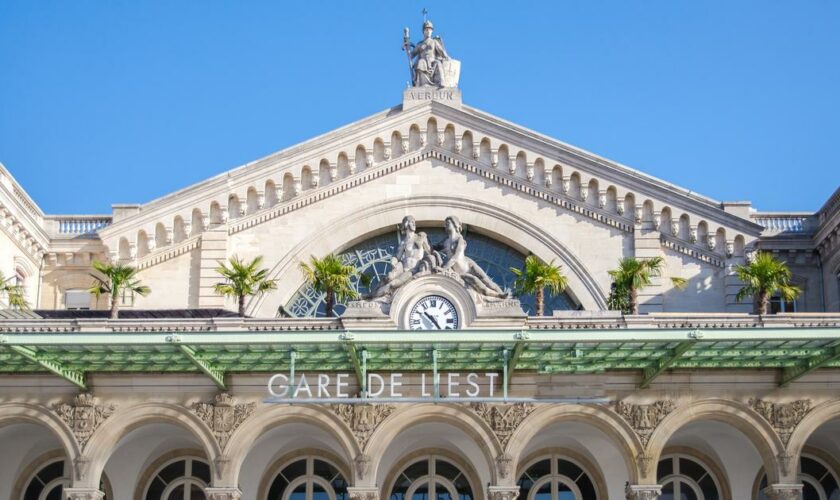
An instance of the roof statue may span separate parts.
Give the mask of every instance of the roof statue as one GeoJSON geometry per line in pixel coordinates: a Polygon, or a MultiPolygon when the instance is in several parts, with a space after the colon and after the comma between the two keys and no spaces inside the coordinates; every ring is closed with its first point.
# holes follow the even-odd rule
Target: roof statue
{"type": "Polygon", "coordinates": [[[441,37],[432,35],[434,28],[432,22],[426,19],[422,26],[423,40],[416,44],[411,43],[408,27],[404,28],[403,49],[407,52],[413,87],[453,88],[457,87],[460,74],[460,61],[453,59],[448,55],[441,37]]]}

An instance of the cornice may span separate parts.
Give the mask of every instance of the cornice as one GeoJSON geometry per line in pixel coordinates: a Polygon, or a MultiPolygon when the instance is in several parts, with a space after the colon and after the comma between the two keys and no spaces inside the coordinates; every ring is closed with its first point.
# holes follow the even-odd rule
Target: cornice
{"type": "Polygon", "coordinates": [[[149,268],[189,252],[192,250],[200,247],[202,238],[200,234],[186,239],[173,246],[168,246],[137,259],[137,268],[141,270],[149,268]]]}
{"type": "Polygon", "coordinates": [[[725,266],[725,258],[722,256],[713,252],[702,249],[683,240],[667,234],[660,233],[660,243],[664,246],[672,250],[700,261],[722,268],[725,266]]]}

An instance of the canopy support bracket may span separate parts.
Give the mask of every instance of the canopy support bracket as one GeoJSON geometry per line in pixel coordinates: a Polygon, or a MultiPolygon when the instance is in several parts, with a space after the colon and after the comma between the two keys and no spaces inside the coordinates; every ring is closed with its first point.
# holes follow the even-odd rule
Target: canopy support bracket
{"type": "Polygon", "coordinates": [[[182,344],[178,344],[179,350],[200,370],[213,381],[218,388],[222,390],[228,390],[224,381],[225,372],[207,361],[198,356],[194,348],[182,344]]]}
{"type": "Polygon", "coordinates": [[[82,389],[87,389],[85,381],[85,377],[84,373],[69,369],[65,367],[60,363],[53,360],[47,359],[40,353],[27,347],[16,345],[6,345],[10,350],[32,362],[36,363],[47,370],[82,389]]]}
{"type": "Polygon", "coordinates": [[[805,375],[834,361],[840,359],[840,343],[830,348],[830,352],[808,358],[804,362],[792,367],[783,368],[781,380],[778,386],[784,387],[805,375]]]}
{"type": "Polygon", "coordinates": [[[671,366],[684,354],[694,346],[697,340],[689,340],[678,343],[676,347],[672,349],[669,355],[663,357],[656,360],[653,366],[644,369],[643,378],[639,385],[640,390],[650,386],[654,379],[671,366]]]}

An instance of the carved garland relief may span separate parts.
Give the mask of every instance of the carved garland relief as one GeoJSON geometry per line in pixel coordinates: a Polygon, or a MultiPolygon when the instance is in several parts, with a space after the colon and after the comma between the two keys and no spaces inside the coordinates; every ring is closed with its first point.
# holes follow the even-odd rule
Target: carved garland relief
{"type": "Polygon", "coordinates": [[[779,436],[783,443],[787,446],[794,429],[811,409],[811,400],[799,400],[788,403],[773,403],[757,398],[753,398],[748,401],[749,406],[770,423],[779,436]]]}
{"type": "Polygon", "coordinates": [[[79,444],[80,448],[84,448],[96,429],[101,425],[103,421],[113,414],[116,409],[114,405],[105,405],[99,404],[99,399],[88,392],[75,396],[72,404],[61,403],[53,406],[55,412],[71,429],[79,444]]]}

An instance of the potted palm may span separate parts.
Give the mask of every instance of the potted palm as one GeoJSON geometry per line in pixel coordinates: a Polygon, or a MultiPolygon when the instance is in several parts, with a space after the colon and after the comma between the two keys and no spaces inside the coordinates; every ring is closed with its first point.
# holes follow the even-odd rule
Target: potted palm
{"type": "MultiPolygon", "coordinates": [[[[664,267],[664,259],[660,257],[641,259],[629,257],[619,260],[619,268],[609,271],[613,281],[612,292],[609,300],[611,307],[616,306],[626,314],[639,314],[638,291],[652,284],[652,278],[660,276],[664,267]]],[[[677,277],[670,277],[672,284],[679,289],[684,289],[688,283],[685,279],[677,277]]]]}
{"type": "Polygon", "coordinates": [[[761,315],[768,315],[770,297],[778,292],[785,301],[791,301],[800,295],[801,291],[798,287],[790,284],[791,273],[785,262],[777,260],[769,252],[759,252],[753,261],[745,265],[736,265],[735,272],[744,285],[737,293],[736,298],[739,302],[747,297],[754,297],[754,312],[761,315]]]}
{"type": "Polygon", "coordinates": [[[110,294],[110,303],[111,319],[117,319],[119,314],[120,296],[126,292],[135,293],[142,296],[148,295],[151,291],[149,287],[141,284],[137,277],[138,269],[129,265],[108,263],[97,261],[93,261],[92,266],[99,274],[90,274],[95,279],[88,291],[98,298],[103,294],[110,294]]]}
{"type": "Polygon", "coordinates": [[[330,253],[321,259],[311,256],[309,263],[301,262],[300,268],[307,282],[317,291],[325,294],[325,315],[329,317],[333,316],[334,307],[337,301],[344,301],[358,298],[359,294],[352,284],[352,278],[359,276],[361,284],[366,284],[368,280],[366,275],[361,274],[354,266],[346,265],[336,254],[330,253]]]}
{"type": "Polygon", "coordinates": [[[216,272],[225,280],[214,285],[215,293],[228,297],[235,297],[238,305],[238,312],[239,316],[245,316],[245,297],[255,295],[260,295],[277,288],[276,280],[268,278],[268,268],[259,269],[263,256],[258,256],[249,262],[244,261],[236,256],[229,257],[228,264],[220,262],[216,272]]]}
{"type": "Polygon", "coordinates": [[[12,308],[25,310],[29,308],[28,304],[25,298],[25,293],[24,288],[16,283],[14,277],[6,278],[4,274],[0,271],[0,297],[5,296],[8,304],[12,308]]]}
{"type": "Polygon", "coordinates": [[[546,288],[551,295],[556,295],[564,291],[567,286],[567,278],[562,272],[562,265],[554,265],[554,260],[547,263],[540,260],[534,255],[529,255],[525,260],[522,269],[513,268],[509,269],[516,277],[513,284],[514,291],[518,294],[534,294],[536,315],[544,316],[544,300],[546,288]]]}

